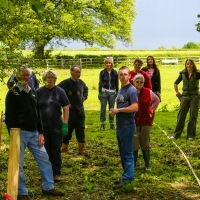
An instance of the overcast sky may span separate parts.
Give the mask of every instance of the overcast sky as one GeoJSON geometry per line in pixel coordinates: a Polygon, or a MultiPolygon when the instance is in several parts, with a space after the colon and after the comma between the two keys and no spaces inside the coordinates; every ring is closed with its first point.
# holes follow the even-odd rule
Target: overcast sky
{"type": "MultiPolygon", "coordinates": [[[[135,4],[137,15],[133,24],[133,33],[132,38],[134,43],[131,47],[129,44],[128,48],[119,42],[116,44],[115,49],[157,49],[161,46],[171,49],[173,46],[178,48],[182,48],[186,43],[191,42],[200,42],[200,32],[196,31],[196,25],[200,20],[197,16],[197,14],[200,14],[200,0],[136,0],[136,4],[135,4]]],[[[70,43],[67,48],[80,49],[88,47],[81,43],[70,43]]]]}

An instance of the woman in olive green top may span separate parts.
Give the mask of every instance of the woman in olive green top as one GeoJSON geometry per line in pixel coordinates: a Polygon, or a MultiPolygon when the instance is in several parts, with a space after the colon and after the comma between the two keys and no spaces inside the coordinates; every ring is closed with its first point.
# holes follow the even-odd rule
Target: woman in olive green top
{"type": "Polygon", "coordinates": [[[180,137],[182,132],[184,128],[186,117],[189,110],[190,110],[190,115],[187,127],[187,139],[189,140],[193,140],[196,135],[196,124],[198,116],[199,104],[199,97],[198,93],[199,87],[200,71],[197,71],[196,65],[192,59],[187,59],[185,63],[185,69],[180,72],[179,76],[175,82],[174,84],[174,88],[176,92],[176,96],[180,99],[180,106],[178,115],[177,119],[177,123],[174,134],[170,137],[171,139],[180,137]],[[178,84],[182,81],[183,81],[182,94],[180,93],[178,89],[178,84]]]}

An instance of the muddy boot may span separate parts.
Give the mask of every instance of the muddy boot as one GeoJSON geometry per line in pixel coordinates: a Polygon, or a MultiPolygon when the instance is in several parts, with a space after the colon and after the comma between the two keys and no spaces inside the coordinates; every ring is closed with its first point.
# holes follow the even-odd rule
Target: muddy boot
{"type": "Polygon", "coordinates": [[[136,150],[133,152],[134,158],[134,167],[136,167],[137,160],[138,156],[138,150],[136,150]]]}
{"type": "Polygon", "coordinates": [[[84,148],[85,150],[85,143],[78,143],[78,155],[83,155],[88,156],[88,154],[89,153],[85,152],[84,148]]]}
{"type": "Polygon", "coordinates": [[[150,160],[150,150],[142,150],[143,157],[145,162],[145,170],[147,171],[151,171],[150,160]]]}
{"type": "Polygon", "coordinates": [[[68,150],[70,149],[68,148],[69,144],[66,144],[62,143],[61,151],[68,154],[72,154],[74,152],[68,150]]]}

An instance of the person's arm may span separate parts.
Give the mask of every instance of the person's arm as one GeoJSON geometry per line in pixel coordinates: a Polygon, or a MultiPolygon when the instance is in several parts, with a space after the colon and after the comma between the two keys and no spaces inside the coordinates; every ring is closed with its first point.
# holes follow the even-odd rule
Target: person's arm
{"type": "Polygon", "coordinates": [[[119,88],[119,84],[118,73],[116,72],[115,78],[115,82],[116,94],[118,93],[119,88]]]}
{"type": "Polygon", "coordinates": [[[98,90],[98,99],[101,100],[102,96],[102,70],[99,75],[99,79],[98,90]]]}
{"type": "Polygon", "coordinates": [[[160,102],[160,100],[158,96],[154,93],[151,91],[150,90],[151,101],[152,99],[151,104],[152,102],[152,108],[153,112],[156,110],[160,102]]]}
{"type": "Polygon", "coordinates": [[[68,105],[64,107],[63,108],[63,121],[64,123],[68,123],[69,117],[69,105],[68,105]]]}
{"type": "Polygon", "coordinates": [[[43,134],[39,134],[38,137],[38,144],[40,147],[44,145],[45,144],[44,135],[43,134]]]}
{"type": "Polygon", "coordinates": [[[142,75],[143,73],[145,80],[145,84],[144,82],[145,87],[150,89],[151,91],[152,89],[152,85],[151,80],[149,76],[146,72],[143,71],[142,75]]]}
{"type": "Polygon", "coordinates": [[[158,91],[161,95],[161,82],[160,71],[158,69],[158,91]]]}
{"type": "Polygon", "coordinates": [[[129,106],[125,108],[111,108],[110,110],[110,114],[113,115],[114,115],[120,112],[128,113],[137,112],[138,110],[138,104],[139,103],[135,102],[133,103],[129,106]]]}
{"type": "Polygon", "coordinates": [[[180,73],[178,77],[174,83],[174,89],[176,93],[176,95],[179,99],[181,97],[181,93],[179,92],[178,85],[182,80],[182,73],[180,73]]]}
{"type": "Polygon", "coordinates": [[[83,83],[83,88],[84,86],[83,95],[83,102],[87,99],[88,95],[88,88],[84,82],[83,83]]]}
{"type": "Polygon", "coordinates": [[[15,123],[14,116],[16,115],[15,113],[16,109],[15,104],[16,104],[14,96],[12,91],[11,90],[7,93],[5,103],[5,109],[6,123],[7,129],[10,134],[10,129],[13,128],[17,128],[19,127],[15,127],[15,123]]]}
{"type": "Polygon", "coordinates": [[[134,85],[133,82],[134,72],[132,71],[130,71],[130,75],[129,82],[133,85],[134,85]]]}
{"type": "Polygon", "coordinates": [[[9,89],[11,89],[14,85],[14,83],[15,85],[17,81],[16,76],[17,75],[13,74],[12,75],[9,79],[7,83],[8,90],[9,89]]]}
{"type": "Polygon", "coordinates": [[[35,90],[39,88],[39,81],[35,75],[35,81],[34,88],[35,90]]]}

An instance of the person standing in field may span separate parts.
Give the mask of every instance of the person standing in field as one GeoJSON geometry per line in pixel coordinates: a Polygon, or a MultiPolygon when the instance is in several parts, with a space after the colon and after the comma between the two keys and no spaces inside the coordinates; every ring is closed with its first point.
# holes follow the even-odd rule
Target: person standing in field
{"type": "Polygon", "coordinates": [[[185,124],[186,117],[189,110],[190,110],[190,115],[187,127],[187,138],[188,140],[192,140],[195,138],[196,134],[196,125],[198,116],[199,104],[199,97],[198,93],[199,87],[200,71],[198,71],[196,66],[193,60],[189,58],[185,61],[185,69],[182,70],[179,75],[177,79],[174,83],[174,87],[176,94],[176,95],[180,100],[180,106],[177,118],[177,122],[175,130],[173,135],[170,137],[171,139],[176,138],[176,139],[180,137],[184,128],[185,124]],[[182,94],[179,92],[178,85],[181,81],[183,81],[182,94]]]}
{"type": "MultiPolygon", "coordinates": [[[[37,78],[35,73],[33,72],[32,71],[31,76],[28,82],[29,87],[36,90],[37,89],[39,88],[39,80],[37,78]]],[[[16,85],[18,81],[15,73],[13,73],[9,79],[8,78],[7,85],[8,89],[10,89],[15,85],[16,85]]],[[[28,67],[29,63],[29,62],[27,59],[22,66],[28,67]]]]}
{"type": "Polygon", "coordinates": [[[152,86],[150,78],[147,73],[141,70],[141,69],[143,62],[141,59],[137,58],[136,58],[133,63],[134,64],[134,68],[131,72],[130,70],[130,78],[129,80],[132,85],[133,85],[133,79],[137,74],[141,74],[143,75],[145,79],[145,83],[144,87],[151,89],[152,89],[152,86]]]}
{"type": "Polygon", "coordinates": [[[61,181],[61,168],[62,162],[61,153],[62,139],[62,135],[68,135],[68,131],[69,105],[70,103],[66,94],[63,89],[55,85],[57,78],[57,76],[55,72],[51,70],[48,70],[44,72],[42,79],[45,85],[41,87],[36,91],[38,96],[41,113],[41,115],[43,122],[44,131],[45,147],[48,154],[50,162],[51,162],[53,171],[54,181],[61,181]],[[63,113],[63,119],[61,118],[63,113]]]}
{"type": "Polygon", "coordinates": [[[152,86],[152,90],[161,100],[161,82],[160,71],[157,66],[157,65],[153,56],[148,56],[147,59],[147,66],[143,67],[142,70],[146,72],[149,76],[151,81],[152,86]]]}
{"type": "MultiPolygon", "coordinates": [[[[100,72],[99,79],[99,87],[98,92],[99,90],[98,99],[99,99],[101,104],[100,115],[100,128],[101,130],[105,130],[106,112],[107,102],[109,106],[109,110],[114,107],[115,102],[115,98],[118,91],[118,76],[117,71],[113,69],[113,58],[108,57],[108,58],[105,59],[105,69],[104,69],[100,72]]],[[[114,123],[114,119],[113,117],[109,115],[110,130],[111,129],[115,129],[114,123]]]]}
{"type": "Polygon", "coordinates": [[[143,156],[145,163],[145,170],[147,171],[151,170],[150,159],[150,147],[151,149],[150,140],[150,133],[152,126],[154,117],[154,113],[158,106],[160,101],[157,95],[150,90],[149,88],[145,88],[144,85],[145,80],[143,75],[139,74],[137,74],[133,79],[134,86],[136,87],[138,94],[138,106],[139,106],[138,110],[135,115],[136,130],[134,136],[133,142],[134,152],[134,165],[136,166],[138,156],[138,152],[139,148],[141,148],[143,156]]]}
{"type": "Polygon", "coordinates": [[[124,171],[122,175],[122,177],[120,181],[116,181],[113,187],[114,190],[121,188],[126,184],[131,183],[134,179],[134,168],[133,145],[133,137],[135,130],[135,122],[134,118],[135,114],[138,110],[138,96],[136,88],[129,82],[130,76],[130,71],[128,67],[124,66],[123,66],[119,69],[118,73],[119,79],[121,83],[121,87],[116,98],[117,108],[111,108],[110,110],[110,114],[113,118],[116,114],[116,126],[117,124],[116,132],[118,144],[119,151],[122,165],[124,171]]]}
{"type": "Polygon", "coordinates": [[[69,154],[72,153],[68,148],[69,144],[70,139],[71,141],[73,131],[75,130],[76,138],[78,142],[78,154],[81,155],[87,155],[87,152],[85,152],[85,118],[84,103],[85,101],[88,97],[88,88],[84,82],[80,79],[81,75],[81,67],[77,65],[73,65],[70,70],[71,74],[71,77],[59,83],[58,86],[62,88],[64,90],[68,97],[70,102],[68,128],[68,135],[63,137],[62,150],[64,152],[69,154]]]}
{"type": "Polygon", "coordinates": [[[56,196],[62,196],[64,195],[63,191],[56,190],[54,187],[54,182],[51,162],[50,162],[44,146],[45,140],[44,140],[42,120],[41,119],[39,105],[37,97],[36,92],[29,87],[28,82],[31,76],[31,69],[24,66],[19,69],[16,74],[18,82],[16,86],[9,90],[6,96],[5,104],[6,124],[9,134],[11,128],[20,128],[20,150],[19,173],[18,196],[18,200],[29,200],[31,199],[28,194],[28,190],[25,185],[24,164],[24,157],[26,147],[33,155],[38,165],[42,179],[42,191],[44,194],[56,196]]]}

